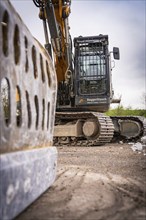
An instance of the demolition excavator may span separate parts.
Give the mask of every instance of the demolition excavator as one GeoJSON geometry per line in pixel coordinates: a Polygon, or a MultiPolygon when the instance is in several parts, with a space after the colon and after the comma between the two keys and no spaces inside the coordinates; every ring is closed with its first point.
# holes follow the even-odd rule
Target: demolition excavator
{"type": "Polygon", "coordinates": [[[33,37],[9,1],[0,1],[0,88],[1,92],[0,103],[0,209],[0,219],[12,219],[16,216],[41,195],[54,181],[56,176],[57,150],[53,145],[53,136],[55,145],[83,145],[87,146],[100,145],[110,142],[115,135],[130,139],[131,138],[138,138],[144,133],[144,128],[142,119],[137,117],[113,117],[109,117],[103,114],[109,109],[111,103],[115,101],[113,97],[113,92],[111,80],[111,53],[113,53],[114,59],[119,59],[119,50],[116,46],[110,53],[108,49],[109,44],[107,35],[101,35],[84,37],[80,36],[73,40],[74,48],[74,57],[73,52],[72,40],[69,31],[69,25],[68,18],[70,14],[71,0],[33,0],[34,4],[39,8],[39,17],[43,20],[44,33],[46,41],[45,48],[33,37]]]}
{"type": "Polygon", "coordinates": [[[104,114],[109,108],[111,103],[120,102],[120,100],[115,100],[113,97],[113,93],[111,73],[111,54],[113,54],[114,59],[119,60],[120,56],[118,47],[114,47],[111,53],[108,48],[109,44],[108,35],[87,36],[85,37],[81,36],[74,38],[73,42],[74,46],[74,56],[73,51],[72,41],[69,30],[69,23],[68,18],[70,14],[71,0],[54,0],[50,1],[44,0],[33,0],[33,1],[40,11],[39,16],[43,22],[46,44],[45,46],[54,61],[57,77],[58,86],[57,99],[57,103],[55,119],[54,144],[57,145],[83,145],[87,146],[100,145],[116,140],[136,139],[142,136],[144,130],[143,123],[143,118],[137,117],[109,117],[104,114]]]}

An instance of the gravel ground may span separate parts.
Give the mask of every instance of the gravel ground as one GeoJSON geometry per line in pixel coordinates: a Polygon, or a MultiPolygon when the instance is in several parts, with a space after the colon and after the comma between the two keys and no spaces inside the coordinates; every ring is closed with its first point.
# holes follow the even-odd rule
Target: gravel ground
{"type": "Polygon", "coordinates": [[[95,220],[146,220],[146,157],[143,152],[134,152],[129,144],[110,144],[100,147],[58,147],[58,151],[59,155],[58,160],[58,168],[56,180],[54,184],[37,200],[20,215],[15,219],[20,220],[95,220]]]}

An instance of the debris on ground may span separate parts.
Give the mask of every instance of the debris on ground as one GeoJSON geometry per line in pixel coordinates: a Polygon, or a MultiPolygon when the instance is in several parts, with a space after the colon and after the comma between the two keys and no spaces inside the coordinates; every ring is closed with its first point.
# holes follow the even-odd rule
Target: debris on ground
{"type": "Polygon", "coordinates": [[[131,148],[132,148],[133,151],[142,151],[143,149],[143,147],[141,143],[140,142],[136,142],[138,143],[133,144],[131,148]]]}
{"type": "Polygon", "coordinates": [[[144,136],[141,138],[141,142],[145,145],[146,145],[146,136],[144,136]]]}
{"type": "Polygon", "coordinates": [[[130,142],[127,144],[132,145],[131,148],[133,151],[136,151],[140,153],[141,152],[145,153],[143,154],[146,155],[146,136],[144,136],[141,138],[141,142],[133,143],[134,142],[130,142]]]}

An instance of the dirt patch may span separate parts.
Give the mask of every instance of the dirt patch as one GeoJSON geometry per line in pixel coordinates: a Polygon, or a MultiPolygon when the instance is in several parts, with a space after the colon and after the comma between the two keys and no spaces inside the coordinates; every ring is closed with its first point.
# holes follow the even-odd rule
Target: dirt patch
{"type": "Polygon", "coordinates": [[[146,187],[146,157],[141,153],[133,152],[129,145],[125,144],[122,145],[118,144],[110,144],[100,147],[58,147],[59,156],[58,161],[58,171],[56,180],[52,187],[48,190],[36,201],[19,216],[16,220],[33,220],[31,219],[40,220],[60,220],[68,219],[71,220],[75,219],[84,220],[93,220],[91,219],[100,220],[146,220],[146,187]]]}

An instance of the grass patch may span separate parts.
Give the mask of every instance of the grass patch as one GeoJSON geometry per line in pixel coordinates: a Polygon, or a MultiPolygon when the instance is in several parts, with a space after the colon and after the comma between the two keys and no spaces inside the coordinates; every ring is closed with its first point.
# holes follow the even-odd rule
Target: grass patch
{"type": "Polygon", "coordinates": [[[109,109],[106,113],[106,115],[111,116],[141,116],[146,117],[146,110],[142,109],[132,109],[131,107],[125,108],[121,105],[117,106],[119,107],[113,109],[109,109]]]}

